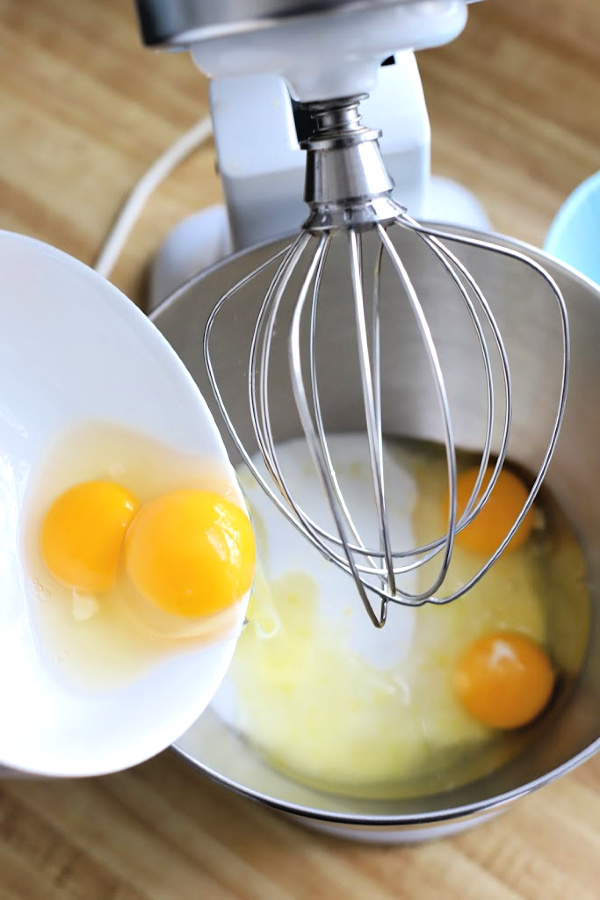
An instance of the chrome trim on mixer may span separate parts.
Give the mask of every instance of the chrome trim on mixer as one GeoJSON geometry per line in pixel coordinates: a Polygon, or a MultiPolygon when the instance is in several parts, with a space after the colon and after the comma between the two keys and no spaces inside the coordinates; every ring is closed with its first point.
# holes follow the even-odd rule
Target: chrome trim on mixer
{"type": "Polygon", "coordinates": [[[283,20],[303,17],[308,14],[350,11],[397,5],[404,6],[419,3],[423,0],[249,0],[161,0],[135,0],[144,43],[150,46],[161,45],[176,49],[188,49],[194,42],[227,35],[249,33],[276,25],[283,20]]]}

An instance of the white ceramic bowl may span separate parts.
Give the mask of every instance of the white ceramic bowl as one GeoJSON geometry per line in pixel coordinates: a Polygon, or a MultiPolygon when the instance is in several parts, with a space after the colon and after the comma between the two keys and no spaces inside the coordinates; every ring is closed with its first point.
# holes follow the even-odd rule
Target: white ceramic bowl
{"type": "MultiPolygon", "coordinates": [[[[234,638],[202,647],[182,643],[181,650],[123,687],[92,691],[70,686],[56,679],[37,650],[31,616],[32,588],[23,563],[20,541],[21,515],[28,486],[54,437],[81,420],[102,420],[124,425],[180,451],[215,460],[240,499],[239,489],[214,421],[194,381],[160,333],[124,295],[89,268],[56,249],[23,236],[0,231],[0,565],[2,592],[0,615],[0,765],[33,774],[60,776],[91,776],[135,765],[167,747],[195,721],[212,697],[228,665],[235,646],[234,638]]],[[[237,631],[241,628],[245,604],[241,604],[237,631]]]]}

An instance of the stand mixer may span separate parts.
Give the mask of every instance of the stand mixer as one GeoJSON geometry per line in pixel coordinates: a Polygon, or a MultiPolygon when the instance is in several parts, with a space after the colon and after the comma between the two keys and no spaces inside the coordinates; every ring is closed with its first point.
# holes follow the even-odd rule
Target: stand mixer
{"type": "MultiPolygon", "coordinates": [[[[175,6],[155,0],[137,0],[142,29],[147,44],[190,50],[198,66],[213,79],[211,97],[217,147],[229,210],[233,245],[236,249],[297,227],[294,176],[274,162],[268,145],[277,138],[259,130],[246,109],[237,122],[237,146],[257,138],[266,145],[266,172],[245,171],[243,152],[232,158],[233,121],[240,111],[234,97],[271,90],[280,93],[273,105],[299,136],[302,113],[313,121],[299,145],[306,154],[305,200],[310,210],[298,236],[227,291],[215,306],[204,335],[204,361],[219,410],[239,454],[282,513],[330,561],[352,576],[372,624],[385,625],[389,602],[415,606],[428,602],[445,604],[463,595],[487,572],[511,540],[532,505],[550,463],[564,414],[569,366],[569,337],[565,304],[555,280],[528,254],[474,237],[420,224],[406,209],[420,217],[426,210],[427,176],[426,145],[396,147],[390,158],[400,186],[409,182],[406,199],[395,187],[379,150],[380,133],[362,125],[361,103],[376,87],[381,63],[400,52],[439,45],[455,38],[466,24],[466,1],[450,0],[357,3],[340,1],[298,4],[274,0],[250,5],[199,2],[175,6]],[[532,270],[543,285],[550,315],[558,314],[563,361],[555,398],[555,409],[526,500],[507,534],[479,570],[466,583],[444,587],[456,535],[471,523],[487,503],[508,456],[513,402],[510,361],[490,302],[459,256],[465,246],[506,256],[532,270]],[[431,399],[446,450],[449,502],[446,534],[419,547],[396,547],[391,537],[382,453],[389,414],[382,400],[382,380],[393,378],[394,360],[383,356],[381,335],[391,328],[402,304],[411,311],[426,362],[420,376],[431,379],[431,399]],[[347,277],[338,289],[348,294],[346,314],[354,323],[350,352],[357,353],[365,446],[364,459],[372,477],[372,500],[377,522],[376,536],[361,533],[341,491],[328,443],[331,426],[322,410],[332,404],[324,395],[339,393],[344,387],[322,377],[323,359],[330,350],[319,342],[319,322],[331,258],[344,254],[347,277]],[[447,299],[461,328],[473,330],[473,352],[479,354],[479,473],[465,508],[459,509],[451,390],[438,346],[411,275],[411,256],[424,246],[445,273],[447,299]],[[212,334],[219,316],[233,315],[252,280],[272,272],[255,324],[244,372],[253,439],[268,470],[266,478],[259,474],[220,389],[212,352],[212,334]],[[290,489],[278,455],[273,416],[271,360],[280,341],[289,357],[289,393],[332,515],[316,522],[290,489]],[[416,592],[403,585],[403,577],[440,556],[439,566],[425,589],[416,592]],[[392,276],[396,284],[383,303],[380,282],[392,276]],[[411,241],[400,252],[396,234],[409,231],[411,241]]],[[[419,108],[418,78],[412,57],[404,59],[413,108],[419,108]]]]}

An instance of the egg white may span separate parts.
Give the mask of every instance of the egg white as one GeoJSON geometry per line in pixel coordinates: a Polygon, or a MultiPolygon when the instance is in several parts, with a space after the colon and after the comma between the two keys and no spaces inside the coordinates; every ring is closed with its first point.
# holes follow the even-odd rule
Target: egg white
{"type": "MultiPolygon", "coordinates": [[[[482,634],[501,628],[520,631],[544,645],[548,635],[547,613],[540,589],[540,559],[526,550],[508,554],[467,596],[445,607],[427,606],[415,610],[391,603],[387,626],[377,631],[367,619],[351,579],[312,548],[284,518],[254,481],[241,474],[255,525],[262,568],[255,586],[253,611],[238,644],[230,671],[212,703],[219,716],[258,747],[274,764],[304,781],[350,792],[426,777],[437,779],[444,766],[495,739],[495,733],[472,718],[459,704],[452,687],[453,667],[461,650],[482,634]]],[[[389,444],[385,453],[387,493],[395,547],[410,548],[440,535],[444,531],[443,498],[446,488],[446,469],[438,455],[389,444]]],[[[361,437],[340,434],[330,441],[334,464],[345,496],[361,533],[376,544],[376,522],[372,501],[372,489],[361,437]]],[[[277,449],[293,493],[317,522],[331,523],[326,503],[304,441],[290,441],[277,449]]],[[[443,590],[469,579],[481,560],[457,547],[443,590]]],[[[432,574],[431,565],[402,582],[408,590],[422,590],[432,574]]]]}
{"type": "Polygon", "coordinates": [[[238,603],[216,615],[188,618],[171,615],[156,608],[136,592],[126,575],[122,557],[117,582],[112,589],[96,596],[77,592],[55,580],[44,565],[39,545],[39,533],[44,514],[54,499],[74,484],[95,479],[114,480],[126,487],[143,504],[166,492],[187,488],[210,490],[237,502],[230,474],[218,461],[192,457],[126,428],[107,423],[92,422],[82,424],[64,434],[48,452],[31,485],[24,506],[21,539],[24,563],[31,591],[30,617],[38,650],[52,676],[87,689],[106,690],[134,681],[161,661],[199,645],[231,637],[242,628],[243,612],[238,603]]]}

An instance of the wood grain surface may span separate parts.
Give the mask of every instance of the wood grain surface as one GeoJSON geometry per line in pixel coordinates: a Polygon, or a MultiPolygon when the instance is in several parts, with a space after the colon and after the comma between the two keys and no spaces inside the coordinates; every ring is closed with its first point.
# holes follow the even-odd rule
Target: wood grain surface
{"type": "MultiPolygon", "coordinates": [[[[327,900],[459,900],[593,900],[600,897],[600,757],[518,804],[499,819],[454,839],[413,848],[365,847],[316,836],[209,783],[168,752],[135,770],[105,778],[72,782],[3,781],[0,785],[0,900],[196,900],[299,900],[306,897],[327,900]]],[[[135,180],[166,146],[206,111],[206,84],[186,56],[150,52],[140,46],[132,2],[121,0],[0,0],[0,226],[39,237],[91,263],[120,205],[135,180]]],[[[496,229],[539,244],[563,199],[585,177],[600,168],[600,11],[597,0],[493,0],[473,6],[465,35],[449,47],[420,53],[420,64],[433,127],[434,172],[456,178],[475,191],[488,210],[496,229]]],[[[189,213],[220,198],[211,144],[181,167],[152,198],[115,271],[113,280],[135,300],[142,298],[147,263],[169,227],[189,213]]]]}

